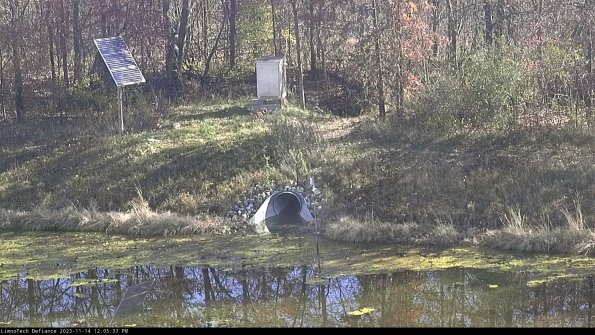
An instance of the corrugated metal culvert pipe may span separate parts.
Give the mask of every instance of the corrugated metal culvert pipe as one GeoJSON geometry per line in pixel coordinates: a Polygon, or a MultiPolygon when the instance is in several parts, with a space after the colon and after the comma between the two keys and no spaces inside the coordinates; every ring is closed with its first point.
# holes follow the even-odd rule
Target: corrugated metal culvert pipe
{"type": "Polygon", "coordinates": [[[270,233],[269,228],[274,225],[289,224],[305,224],[314,220],[303,195],[297,192],[291,191],[281,191],[273,193],[270,197],[265,200],[254,216],[250,219],[249,223],[253,225],[257,233],[270,233]]]}

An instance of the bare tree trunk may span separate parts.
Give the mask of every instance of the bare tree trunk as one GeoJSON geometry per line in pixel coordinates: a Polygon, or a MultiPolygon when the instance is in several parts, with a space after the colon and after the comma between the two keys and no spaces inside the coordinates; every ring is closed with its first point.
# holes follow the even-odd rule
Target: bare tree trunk
{"type": "Polygon", "coordinates": [[[237,45],[237,0],[230,0],[229,5],[229,34],[228,39],[229,37],[228,45],[229,43],[229,65],[230,69],[234,69],[236,65],[237,51],[236,49],[237,45]]]}
{"type": "Polygon", "coordinates": [[[49,48],[49,53],[51,72],[51,78],[53,87],[56,87],[57,82],[56,67],[55,61],[54,42],[54,28],[50,25],[48,25],[49,48]]]}
{"type": "Polygon", "coordinates": [[[165,48],[165,68],[167,88],[170,97],[175,96],[179,93],[180,87],[180,80],[178,72],[183,60],[183,55],[185,46],[188,27],[188,21],[190,8],[188,0],[183,0],[178,27],[174,27],[170,18],[170,10],[171,0],[162,0],[161,5],[163,20],[163,29],[166,37],[165,48]]]}
{"type": "Polygon", "coordinates": [[[16,119],[19,124],[25,121],[25,115],[23,95],[23,82],[21,58],[22,58],[22,48],[21,41],[22,35],[20,31],[22,19],[18,12],[22,10],[18,4],[18,0],[11,0],[10,4],[12,41],[12,58],[14,74],[15,102],[16,119]]]}
{"type": "Polygon", "coordinates": [[[202,49],[204,53],[206,53],[208,48],[209,25],[207,9],[207,5],[203,2],[201,2],[202,16],[202,28],[203,44],[202,49]]]}
{"type": "Polygon", "coordinates": [[[287,58],[288,65],[290,65],[292,64],[291,53],[291,41],[290,37],[292,28],[291,27],[291,20],[287,20],[288,24],[286,37],[285,40],[286,50],[287,54],[286,58],[287,58]]]}
{"type": "Polygon", "coordinates": [[[169,93],[172,94],[174,91],[174,68],[175,64],[174,45],[174,30],[169,16],[170,6],[170,0],[162,0],[162,5],[163,27],[164,33],[166,38],[165,45],[165,65],[166,79],[169,93]]]}
{"type": "Polygon", "coordinates": [[[273,39],[274,49],[274,53],[276,56],[279,55],[278,37],[277,30],[276,13],[275,4],[275,0],[270,0],[271,12],[272,21],[273,39]]]}
{"type": "Polygon", "coordinates": [[[61,56],[62,60],[63,82],[65,88],[69,87],[68,61],[68,51],[66,41],[66,37],[67,33],[66,28],[66,20],[67,14],[66,9],[64,5],[64,0],[62,0],[60,6],[60,15],[61,13],[60,21],[61,19],[60,26],[60,34],[59,39],[61,56]]]}
{"type": "Polygon", "coordinates": [[[112,0],[113,23],[111,31],[118,33],[119,33],[121,28],[120,19],[120,0],[112,0]]]}
{"type": "MultiPolygon", "coordinates": [[[[403,83],[404,69],[404,60],[405,58],[403,50],[402,29],[401,16],[397,14],[398,43],[398,51],[399,55],[398,60],[398,76],[397,80],[398,90],[398,97],[397,112],[401,113],[404,109],[404,87],[403,83]]],[[[397,13],[401,13],[401,1],[397,1],[397,13]]]]}
{"type": "MultiPolygon", "coordinates": [[[[222,23],[218,32],[218,34],[212,47],[209,53],[208,51],[208,54],[205,48],[204,53],[204,58],[205,58],[203,74],[202,76],[204,81],[205,80],[209,77],[210,65],[213,57],[217,49],[220,42],[221,38],[225,25],[222,23]]],[[[205,46],[206,48],[206,43],[205,46]]]]}
{"type": "Polygon", "coordinates": [[[3,116],[3,120],[6,120],[7,118],[5,106],[4,87],[4,55],[2,50],[2,46],[0,46],[0,108],[2,111],[3,116]]]}
{"type": "Polygon", "coordinates": [[[377,69],[377,89],[379,109],[379,114],[380,118],[384,120],[386,113],[385,98],[383,77],[382,62],[380,46],[380,32],[378,28],[378,7],[377,0],[372,0],[372,14],[374,34],[375,56],[376,65],[377,69]]]}
{"type": "Polygon", "coordinates": [[[593,72],[593,30],[593,17],[595,14],[593,11],[594,0],[585,0],[586,10],[588,10],[588,19],[587,23],[588,29],[587,54],[587,77],[588,84],[586,104],[588,108],[587,109],[587,116],[592,116],[593,112],[594,93],[595,85],[595,78],[593,72]]]}
{"type": "Polygon", "coordinates": [[[178,32],[177,47],[178,51],[177,58],[177,67],[178,71],[181,68],[184,57],[186,38],[188,30],[188,23],[190,12],[189,0],[182,0],[182,7],[178,32]]]}
{"type": "Polygon", "coordinates": [[[66,39],[65,33],[61,31],[59,39],[62,65],[63,81],[64,88],[68,88],[69,86],[68,62],[67,52],[66,39]]]}
{"type": "Polygon", "coordinates": [[[62,72],[62,86],[66,88],[68,85],[69,80],[68,75],[68,57],[66,47],[66,38],[61,28],[57,30],[58,38],[58,45],[56,46],[58,54],[58,61],[59,67],[62,72]]]}
{"type": "Polygon", "coordinates": [[[500,39],[504,34],[506,23],[506,4],[505,0],[498,0],[496,6],[496,21],[494,25],[494,34],[497,39],[500,39]]]}
{"type": "Polygon", "coordinates": [[[433,35],[432,54],[434,58],[438,58],[439,38],[438,34],[439,18],[439,7],[440,1],[438,0],[432,0],[432,4],[433,8],[432,7],[431,27],[433,35]]]}
{"type": "Polygon", "coordinates": [[[325,8],[325,0],[319,0],[318,3],[319,6],[318,11],[319,16],[317,22],[318,27],[317,28],[317,42],[318,46],[317,50],[320,55],[319,55],[322,65],[322,76],[325,86],[327,93],[330,88],[328,85],[327,69],[326,62],[326,49],[321,36],[322,34],[322,21],[324,18],[324,13],[323,9],[325,8]]]}
{"type": "MultiPolygon", "coordinates": [[[[456,24],[454,15],[453,4],[453,0],[447,0],[446,2],[447,8],[447,12],[449,45],[449,58],[454,66],[454,68],[458,68],[457,51],[457,37],[456,24]]],[[[455,4],[456,6],[456,0],[454,0],[455,4]]]]}
{"type": "Polygon", "coordinates": [[[305,108],[305,96],[303,78],[303,68],[301,55],[302,53],[300,37],[299,24],[298,13],[297,9],[296,0],[291,0],[292,11],[293,15],[295,35],[296,41],[296,50],[298,66],[299,103],[301,108],[305,108]]]}
{"type": "Polygon", "coordinates": [[[101,31],[102,37],[108,37],[109,33],[108,29],[107,18],[106,13],[102,13],[100,19],[101,27],[101,31]]]}
{"type": "Polygon", "coordinates": [[[492,7],[490,2],[488,1],[490,0],[484,0],[484,30],[485,40],[488,45],[492,45],[493,43],[494,26],[493,19],[492,7]]]}
{"type": "Polygon", "coordinates": [[[593,72],[593,30],[592,26],[589,26],[589,30],[588,53],[588,79],[589,83],[588,94],[588,100],[587,104],[588,104],[590,116],[592,113],[591,107],[593,107],[594,93],[595,80],[593,72]]]}
{"type": "Polygon", "coordinates": [[[74,79],[76,83],[80,83],[82,79],[82,37],[80,17],[80,0],[73,0],[73,14],[73,38],[74,60],[74,79]]]}
{"type": "Polygon", "coordinates": [[[317,76],[317,57],[315,43],[315,23],[314,4],[314,0],[309,0],[308,9],[309,7],[309,34],[310,68],[310,77],[315,80],[317,76]]]}

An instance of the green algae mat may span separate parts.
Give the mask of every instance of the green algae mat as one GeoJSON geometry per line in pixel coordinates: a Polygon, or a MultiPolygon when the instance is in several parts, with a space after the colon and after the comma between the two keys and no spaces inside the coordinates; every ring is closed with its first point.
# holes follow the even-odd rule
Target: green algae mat
{"type": "Polygon", "coordinates": [[[429,249],[394,245],[357,245],[320,239],[317,253],[315,236],[290,234],[265,236],[250,235],[202,236],[139,238],[92,233],[0,232],[0,280],[19,278],[43,279],[58,278],[68,278],[71,274],[95,268],[124,269],[137,265],[149,265],[158,267],[181,266],[208,266],[226,270],[268,267],[276,267],[308,265],[317,268],[320,261],[320,272],[310,282],[347,275],[384,273],[402,270],[420,271],[459,268],[522,272],[530,275],[527,285],[534,285],[557,278],[578,278],[595,273],[595,257],[532,255],[522,255],[470,248],[429,249]]]}

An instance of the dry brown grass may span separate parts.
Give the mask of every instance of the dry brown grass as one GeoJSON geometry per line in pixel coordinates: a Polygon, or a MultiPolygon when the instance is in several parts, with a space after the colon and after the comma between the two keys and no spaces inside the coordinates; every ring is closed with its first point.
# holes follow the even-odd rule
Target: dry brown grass
{"type": "Polygon", "coordinates": [[[581,199],[577,197],[574,201],[574,205],[575,207],[574,212],[572,212],[566,208],[564,208],[561,210],[567,223],[569,229],[576,231],[581,231],[585,229],[586,225],[581,208],[581,199]]]}
{"type": "Polygon", "coordinates": [[[587,233],[583,235],[583,240],[578,243],[576,243],[575,250],[574,250],[577,254],[588,255],[595,255],[595,231],[591,230],[590,233],[591,234],[587,233]]]}
{"type": "Polygon", "coordinates": [[[502,216],[504,227],[498,230],[489,230],[479,237],[479,244],[485,247],[515,251],[534,253],[557,253],[591,255],[595,255],[595,231],[586,226],[582,216],[582,212],[580,208],[580,201],[575,201],[575,208],[574,212],[564,209],[562,210],[563,214],[567,221],[565,226],[553,227],[550,224],[542,223],[538,225],[531,225],[527,223],[525,218],[518,209],[507,208],[508,213],[502,216]]]}
{"type": "Polygon", "coordinates": [[[79,209],[72,206],[57,210],[39,208],[32,211],[0,210],[0,228],[21,231],[70,231],[103,232],[113,234],[120,234],[142,236],[160,235],[165,236],[191,234],[221,234],[233,232],[242,228],[239,223],[233,223],[216,216],[202,215],[195,216],[179,215],[169,212],[156,212],[150,209],[146,201],[139,201],[126,212],[102,212],[85,209],[79,209]]]}
{"type": "Polygon", "coordinates": [[[480,239],[480,245],[491,248],[532,253],[555,253],[572,254],[595,255],[595,231],[588,229],[578,231],[567,228],[554,228],[540,227],[523,231],[493,230],[488,231],[480,239]]]}
{"type": "Polygon", "coordinates": [[[326,226],[325,233],[330,239],[359,243],[368,243],[372,242],[385,243],[391,242],[394,243],[409,243],[417,238],[419,231],[419,226],[415,223],[410,223],[396,224],[380,221],[371,214],[367,214],[364,220],[357,220],[351,217],[342,217],[326,226]]]}
{"type": "Polygon", "coordinates": [[[413,222],[399,223],[382,222],[371,213],[368,213],[363,220],[358,220],[351,217],[342,217],[338,220],[330,223],[326,226],[325,235],[331,239],[357,243],[399,243],[446,246],[452,246],[459,243],[463,240],[463,236],[449,220],[438,220],[433,224],[427,224],[421,225],[413,222]]]}
{"type": "Polygon", "coordinates": [[[446,247],[455,245],[460,244],[463,239],[464,235],[460,232],[457,229],[451,220],[438,220],[435,224],[431,225],[431,229],[424,237],[423,242],[424,244],[442,246],[446,247]]]}
{"type": "Polygon", "coordinates": [[[394,223],[381,221],[371,213],[358,220],[352,217],[345,216],[326,225],[325,235],[331,239],[356,243],[401,243],[449,247],[464,244],[471,244],[489,248],[529,253],[553,253],[587,255],[595,255],[595,230],[586,227],[582,221],[580,205],[577,201],[574,212],[564,211],[568,222],[565,226],[553,227],[549,224],[532,225],[528,223],[526,218],[519,209],[510,207],[500,217],[504,225],[501,229],[485,230],[477,230],[472,227],[466,231],[460,231],[450,218],[436,219],[431,223],[394,223]]]}

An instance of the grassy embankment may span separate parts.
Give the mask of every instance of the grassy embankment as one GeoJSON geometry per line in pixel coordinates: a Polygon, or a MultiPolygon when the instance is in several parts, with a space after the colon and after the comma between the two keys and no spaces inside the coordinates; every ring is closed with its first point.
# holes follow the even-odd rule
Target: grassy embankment
{"type": "Polygon", "coordinates": [[[255,116],[242,107],[244,100],[233,104],[216,104],[178,107],[160,119],[152,130],[118,136],[104,130],[99,122],[53,124],[48,121],[24,126],[1,125],[0,135],[0,228],[34,230],[75,230],[133,234],[137,235],[235,232],[247,228],[242,222],[225,218],[229,207],[250,194],[250,188],[258,183],[286,184],[314,176],[326,200],[320,219],[325,234],[333,239],[357,242],[389,242],[436,245],[472,244],[519,251],[595,254],[595,166],[595,135],[591,128],[579,129],[573,126],[470,130],[429,127],[416,119],[390,118],[382,125],[368,117],[345,119],[289,108],[273,115],[255,116]]]}

